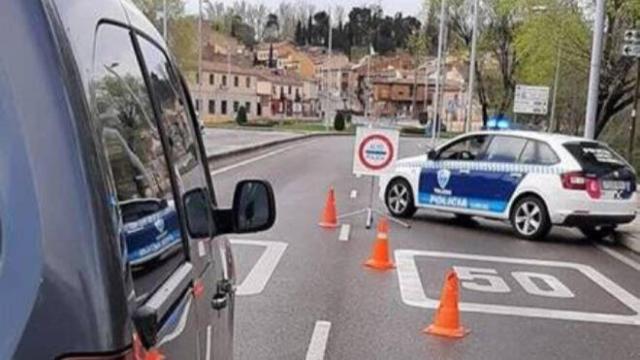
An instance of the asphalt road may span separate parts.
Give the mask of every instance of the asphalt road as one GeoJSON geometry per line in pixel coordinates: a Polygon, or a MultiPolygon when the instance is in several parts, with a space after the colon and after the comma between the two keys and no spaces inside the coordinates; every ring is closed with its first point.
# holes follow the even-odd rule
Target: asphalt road
{"type": "MultiPolygon", "coordinates": [[[[232,239],[250,239],[258,242],[235,242],[233,247],[241,288],[246,294],[237,297],[235,354],[238,360],[281,359],[332,359],[640,359],[640,257],[623,249],[586,240],[573,230],[555,229],[545,242],[533,242],[516,239],[506,224],[481,220],[475,225],[460,226],[449,215],[421,210],[411,222],[411,230],[391,225],[390,240],[398,265],[398,269],[378,273],[363,267],[362,263],[369,255],[376,232],[364,229],[364,218],[351,218],[344,221],[352,225],[349,241],[338,241],[339,230],[324,230],[317,225],[328,187],[335,186],[339,213],[346,213],[367,205],[370,180],[351,175],[352,137],[329,137],[302,141],[214,164],[214,180],[220,204],[230,204],[234,183],[243,178],[262,178],[271,181],[276,193],[278,217],[275,227],[267,232],[232,239]],[[458,271],[489,274],[490,279],[461,282],[462,324],[472,331],[465,338],[454,340],[422,334],[421,330],[431,322],[446,270],[456,265],[458,271]],[[358,191],[355,200],[350,197],[353,190],[358,191]]],[[[422,139],[402,139],[400,149],[401,156],[422,153],[422,139]]]]}

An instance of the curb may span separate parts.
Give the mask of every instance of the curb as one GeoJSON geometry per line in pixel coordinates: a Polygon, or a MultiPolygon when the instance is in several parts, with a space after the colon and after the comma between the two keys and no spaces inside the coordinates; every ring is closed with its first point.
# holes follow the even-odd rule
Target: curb
{"type": "Polygon", "coordinates": [[[207,160],[210,161],[217,160],[244,154],[255,151],[261,150],[279,145],[318,137],[331,136],[350,136],[354,133],[336,133],[328,132],[326,133],[321,133],[303,134],[283,139],[274,140],[247,146],[240,148],[220,153],[207,156],[207,160]]]}
{"type": "Polygon", "coordinates": [[[640,254],[640,239],[639,235],[637,235],[633,233],[626,232],[622,232],[619,240],[620,244],[624,246],[630,250],[636,253],[640,254]]]}

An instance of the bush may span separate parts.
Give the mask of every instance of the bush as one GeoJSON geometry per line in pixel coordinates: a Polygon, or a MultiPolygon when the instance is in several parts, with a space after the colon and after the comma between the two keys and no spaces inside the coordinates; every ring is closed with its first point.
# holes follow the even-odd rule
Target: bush
{"type": "Polygon", "coordinates": [[[247,122],[247,117],[246,110],[244,106],[241,106],[238,110],[237,114],[236,115],[236,123],[239,125],[245,125],[247,122]]]}
{"type": "Polygon", "coordinates": [[[345,121],[344,116],[341,112],[337,112],[334,119],[334,129],[337,131],[343,131],[345,128],[345,121]]]}

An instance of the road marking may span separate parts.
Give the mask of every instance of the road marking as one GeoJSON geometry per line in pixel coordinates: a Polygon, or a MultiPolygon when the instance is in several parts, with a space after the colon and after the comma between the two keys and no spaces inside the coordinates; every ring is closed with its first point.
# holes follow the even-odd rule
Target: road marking
{"type": "Polygon", "coordinates": [[[350,224],[343,224],[341,227],[338,240],[341,241],[348,241],[349,239],[350,232],[351,226],[350,224]]]}
{"type": "Polygon", "coordinates": [[[329,333],[331,327],[331,323],[327,321],[317,321],[315,325],[311,339],[305,359],[308,360],[323,360],[325,356],[326,349],[329,333]]]}
{"type": "Polygon", "coordinates": [[[236,168],[250,164],[255,162],[281,153],[296,147],[300,145],[291,145],[280,149],[269,152],[259,156],[244,160],[234,164],[211,171],[211,175],[214,176],[228,171],[236,168]]]}
{"type": "Polygon", "coordinates": [[[613,249],[597,244],[595,246],[602,251],[606,253],[627,265],[638,271],[640,271],[640,263],[637,262],[623,254],[613,249]]]}
{"type": "Polygon", "coordinates": [[[236,293],[238,296],[255,295],[261,293],[272,275],[282,256],[288,245],[287,243],[274,241],[240,240],[236,239],[229,240],[232,245],[246,245],[267,247],[244,280],[238,287],[236,293]]]}
{"type": "Polygon", "coordinates": [[[357,197],[357,190],[352,190],[350,194],[350,198],[352,199],[356,199],[357,197]]]}
{"type": "Polygon", "coordinates": [[[415,260],[415,256],[424,256],[437,258],[495,262],[502,263],[543,266],[558,268],[567,268],[579,271],[637,314],[634,315],[623,315],[542,308],[463,302],[459,304],[460,310],[464,311],[506,315],[579,321],[631,325],[640,326],[640,300],[608,278],[590,266],[576,263],[533,259],[511,258],[470,254],[429,251],[403,250],[395,250],[395,256],[401,296],[404,303],[411,306],[432,309],[436,309],[439,303],[437,299],[428,298],[425,293],[415,260]]]}
{"type": "Polygon", "coordinates": [[[207,360],[211,360],[211,336],[212,328],[210,324],[208,327],[207,325],[206,336],[207,336],[206,343],[206,351],[205,355],[207,360]]]}

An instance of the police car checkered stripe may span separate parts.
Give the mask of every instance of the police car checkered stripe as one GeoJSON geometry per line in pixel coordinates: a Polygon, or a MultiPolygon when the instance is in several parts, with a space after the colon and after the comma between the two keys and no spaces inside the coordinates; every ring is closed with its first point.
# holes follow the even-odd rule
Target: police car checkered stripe
{"type": "Polygon", "coordinates": [[[517,172],[526,173],[549,174],[560,174],[566,171],[560,167],[556,166],[535,165],[531,164],[505,163],[493,162],[463,161],[440,161],[436,162],[432,161],[416,161],[414,162],[405,163],[400,166],[425,168],[430,169],[444,169],[467,170],[498,172],[517,172]]]}

